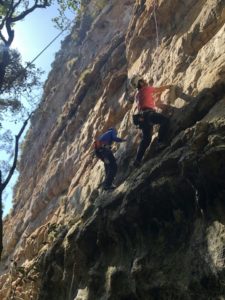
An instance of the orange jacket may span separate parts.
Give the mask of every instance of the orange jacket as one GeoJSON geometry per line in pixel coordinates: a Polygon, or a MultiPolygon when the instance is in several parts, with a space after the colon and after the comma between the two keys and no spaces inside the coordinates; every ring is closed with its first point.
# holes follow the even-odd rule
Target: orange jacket
{"type": "Polygon", "coordinates": [[[138,109],[139,111],[147,109],[155,109],[156,105],[155,104],[154,98],[155,88],[151,86],[144,86],[146,87],[142,87],[138,92],[136,96],[137,103],[138,109]]]}

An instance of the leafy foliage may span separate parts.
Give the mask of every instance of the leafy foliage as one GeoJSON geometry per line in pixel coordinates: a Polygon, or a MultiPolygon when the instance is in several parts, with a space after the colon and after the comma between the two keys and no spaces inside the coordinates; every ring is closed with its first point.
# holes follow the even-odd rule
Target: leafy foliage
{"type": "MultiPolygon", "coordinates": [[[[7,174],[10,169],[10,158],[12,158],[14,151],[14,138],[5,124],[16,123],[24,119],[24,116],[27,116],[27,109],[32,110],[33,106],[29,104],[29,109],[25,99],[30,99],[31,95],[40,88],[42,84],[40,79],[43,72],[33,64],[28,64],[23,67],[21,56],[17,50],[8,48],[14,39],[14,23],[23,18],[33,10],[25,12],[29,7],[30,3],[33,2],[33,9],[35,4],[34,1],[17,1],[11,0],[9,1],[0,1],[0,83],[0,148],[1,154],[0,163],[0,167],[2,178],[6,178],[7,174]]],[[[42,5],[46,5],[45,1],[35,1],[42,5]]]]}
{"type": "Polygon", "coordinates": [[[3,235],[2,208],[2,194],[11,179],[14,172],[15,172],[18,158],[19,146],[20,139],[24,131],[31,116],[31,112],[24,122],[19,132],[15,138],[15,144],[12,146],[12,137],[9,131],[4,130],[2,125],[6,115],[7,117],[16,122],[18,112],[23,114],[24,107],[23,103],[24,99],[32,93],[34,87],[38,87],[40,84],[40,80],[41,70],[35,68],[34,64],[28,64],[25,68],[22,64],[20,54],[15,50],[11,50],[10,47],[14,39],[14,29],[16,22],[23,20],[27,15],[31,14],[34,10],[48,7],[55,3],[59,3],[59,15],[55,20],[56,24],[62,29],[64,25],[68,26],[68,21],[65,17],[65,13],[68,8],[75,12],[79,8],[80,2],[79,0],[0,0],[0,142],[0,150],[4,150],[6,153],[10,153],[13,149],[13,163],[9,167],[8,159],[4,159],[0,164],[0,260],[2,255],[3,245],[2,239],[3,235]],[[11,113],[10,117],[6,114],[11,113]]]}
{"type": "Polygon", "coordinates": [[[58,11],[58,17],[57,15],[54,19],[53,17],[53,22],[55,23],[57,28],[61,29],[61,30],[69,26],[71,22],[68,18],[66,14],[66,13],[69,9],[70,12],[75,12],[79,13],[80,10],[81,0],[56,0],[59,6],[58,11]]]}
{"type": "Polygon", "coordinates": [[[0,1],[0,12],[1,18],[6,15],[11,3],[11,1],[9,0],[5,0],[3,4],[3,1],[0,1]]]}
{"type": "MultiPolygon", "coordinates": [[[[34,64],[30,64],[25,67],[22,64],[21,57],[18,51],[13,49],[9,49],[9,55],[10,59],[8,64],[5,69],[5,73],[4,80],[2,84],[2,93],[0,97],[0,134],[2,134],[3,128],[1,125],[3,120],[11,120],[15,123],[19,117],[23,116],[24,113],[28,105],[24,103],[26,99],[30,99],[32,94],[36,91],[42,87],[42,83],[40,79],[43,73],[40,69],[36,68],[34,64]],[[23,106],[26,105],[26,108],[23,106]]],[[[33,109],[33,105],[37,102],[33,100],[34,103],[29,103],[30,109],[33,109]]],[[[5,142],[5,139],[0,138],[0,147],[1,149],[1,144],[5,142]]]]}
{"type": "MultiPolygon", "coordinates": [[[[9,130],[5,130],[7,131],[3,131],[0,135],[0,142],[1,140],[0,146],[0,150],[2,154],[1,156],[2,156],[4,152],[8,154],[10,158],[12,156],[13,146],[13,139],[12,132],[9,130]]],[[[2,159],[1,157],[0,162],[0,168],[2,173],[2,177],[5,178],[10,169],[9,159],[2,159]]]]}
{"type": "MultiPolygon", "coordinates": [[[[68,26],[68,19],[66,16],[66,11],[70,10],[72,12],[80,11],[79,10],[82,0],[7,0],[5,1],[0,1],[0,14],[1,18],[0,23],[0,28],[7,26],[7,22],[9,19],[11,24],[12,24],[26,17],[30,13],[36,9],[49,7],[50,6],[56,4],[58,5],[58,15],[53,20],[58,28],[62,29],[68,26]]],[[[2,37],[1,38],[3,41],[2,37]]]]}
{"type": "Polygon", "coordinates": [[[12,134],[11,130],[7,129],[5,130],[1,130],[0,133],[0,150],[1,154],[0,163],[0,169],[2,173],[2,177],[5,178],[10,169],[10,163],[9,163],[13,155],[14,145],[14,138],[12,134]]]}
{"type": "MultiPolygon", "coordinates": [[[[5,94],[9,93],[14,98],[19,96],[25,92],[25,91],[30,94],[34,86],[40,86],[41,82],[40,81],[40,77],[43,73],[40,68],[36,68],[34,64],[27,64],[26,68],[22,64],[21,55],[17,50],[13,49],[9,49],[9,64],[6,66],[4,80],[2,84],[2,90],[1,92],[5,94]]],[[[0,58],[2,53],[1,48],[2,48],[0,45],[0,58]]]]}

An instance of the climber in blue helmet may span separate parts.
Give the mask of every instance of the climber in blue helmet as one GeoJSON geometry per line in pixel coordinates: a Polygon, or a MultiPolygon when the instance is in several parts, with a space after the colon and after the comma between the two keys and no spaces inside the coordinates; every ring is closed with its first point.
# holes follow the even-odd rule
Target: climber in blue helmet
{"type": "Polygon", "coordinates": [[[108,130],[97,138],[94,143],[95,153],[98,158],[104,162],[105,172],[105,179],[103,183],[103,189],[106,190],[112,190],[116,187],[113,185],[113,181],[116,175],[117,171],[117,165],[116,160],[111,149],[111,146],[113,142],[122,143],[120,142],[124,142],[127,140],[117,137],[117,132],[115,128],[109,128],[108,130]]]}

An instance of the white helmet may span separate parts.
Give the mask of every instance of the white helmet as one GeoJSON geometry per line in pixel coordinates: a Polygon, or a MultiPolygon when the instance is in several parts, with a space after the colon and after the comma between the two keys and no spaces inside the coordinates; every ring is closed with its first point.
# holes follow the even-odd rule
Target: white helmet
{"type": "Polygon", "coordinates": [[[130,80],[130,84],[133,88],[137,88],[138,86],[138,84],[139,80],[144,79],[139,75],[134,75],[130,80]]]}

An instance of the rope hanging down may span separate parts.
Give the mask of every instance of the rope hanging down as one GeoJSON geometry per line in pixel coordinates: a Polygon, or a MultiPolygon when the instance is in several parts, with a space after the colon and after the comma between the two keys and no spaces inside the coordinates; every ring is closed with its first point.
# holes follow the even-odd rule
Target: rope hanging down
{"type": "Polygon", "coordinates": [[[51,44],[61,36],[63,32],[67,30],[69,28],[73,21],[72,21],[67,25],[69,26],[67,26],[62,30],[61,31],[56,37],[52,39],[50,43],[48,44],[47,45],[32,61],[28,63],[26,67],[24,68],[26,69],[39,58],[42,54],[43,53],[49,48],[51,44]]]}
{"type": "Polygon", "coordinates": [[[152,5],[153,3],[153,15],[155,24],[156,38],[156,43],[155,60],[156,61],[154,74],[153,78],[154,76],[154,82],[158,80],[159,68],[160,61],[159,60],[159,56],[158,58],[159,54],[158,52],[159,42],[159,30],[158,26],[156,10],[157,10],[157,0],[153,0],[152,5]]]}
{"type": "Polygon", "coordinates": [[[153,0],[153,14],[155,23],[156,33],[156,45],[158,49],[159,43],[159,37],[158,26],[156,13],[156,9],[157,3],[156,5],[156,0],[153,0]]]}

